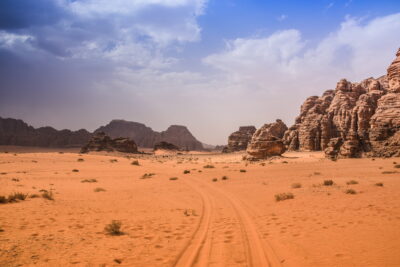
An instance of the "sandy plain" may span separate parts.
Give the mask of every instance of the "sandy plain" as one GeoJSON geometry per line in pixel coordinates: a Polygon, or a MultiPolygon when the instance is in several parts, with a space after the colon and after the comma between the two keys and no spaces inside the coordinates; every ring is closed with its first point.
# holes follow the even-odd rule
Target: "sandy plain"
{"type": "Polygon", "coordinates": [[[323,158],[322,153],[286,153],[284,157],[261,162],[249,163],[241,160],[243,153],[219,154],[205,153],[174,155],[160,153],[156,155],[134,155],[95,153],[81,155],[75,150],[64,151],[1,147],[0,151],[0,197],[17,192],[41,195],[40,189],[54,192],[54,200],[27,197],[23,202],[0,204],[0,266],[296,266],[400,266],[400,168],[396,168],[400,158],[378,159],[342,159],[335,162],[323,158]],[[114,236],[106,233],[103,228],[113,220],[121,221],[123,235],[114,236]],[[276,202],[275,194],[292,193],[295,198],[276,202]],[[331,186],[323,186],[324,181],[331,179],[335,183],[331,186]],[[347,189],[353,189],[357,194],[346,194],[347,189]],[[155,173],[148,178],[142,178],[145,173],[155,173]],[[130,164],[138,159],[140,166],[130,164]],[[96,182],[81,182],[95,178],[96,182]],[[348,184],[352,179],[358,183],[348,184]],[[204,168],[208,164],[215,168],[204,168]]]}

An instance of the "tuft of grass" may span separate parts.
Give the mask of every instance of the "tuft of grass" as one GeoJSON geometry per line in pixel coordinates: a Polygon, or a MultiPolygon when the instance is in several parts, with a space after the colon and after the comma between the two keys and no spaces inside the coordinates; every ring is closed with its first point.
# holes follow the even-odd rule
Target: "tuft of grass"
{"type": "Polygon", "coordinates": [[[283,164],[288,164],[288,162],[286,161],[282,161],[283,164]]]}
{"type": "Polygon", "coordinates": [[[301,188],[302,186],[302,184],[300,183],[294,183],[290,186],[294,189],[301,188]]]}
{"type": "Polygon", "coordinates": [[[102,188],[98,187],[94,189],[94,192],[105,192],[106,190],[102,188]]]}
{"type": "Polygon", "coordinates": [[[137,166],[141,166],[140,165],[138,160],[135,160],[131,162],[131,165],[137,166]]]}
{"type": "Polygon", "coordinates": [[[281,194],[276,194],[275,196],[275,200],[277,201],[281,201],[290,199],[294,199],[294,195],[291,193],[279,193],[281,194]]]}
{"type": "Polygon", "coordinates": [[[217,178],[213,178],[212,180],[213,182],[217,182],[219,180],[217,178]]]}
{"type": "Polygon", "coordinates": [[[3,196],[0,196],[0,204],[4,204],[8,203],[8,201],[7,197],[3,196]]]}
{"type": "Polygon", "coordinates": [[[245,173],[247,171],[244,169],[240,169],[240,172],[245,173]]]}
{"type": "Polygon", "coordinates": [[[383,171],[382,174],[393,174],[397,173],[397,171],[383,171]]]}
{"type": "Polygon", "coordinates": [[[119,161],[116,159],[110,159],[110,163],[114,163],[119,161]]]}
{"type": "Polygon", "coordinates": [[[85,160],[82,158],[78,158],[77,161],[79,162],[83,162],[85,160]]]}
{"type": "Polygon", "coordinates": [[[174,180],[178,180],[178,177],[171,177],[168,179],[173,181],[174,180]]]}
{"type": "Polygon", "coordinates": [[[116,264],[121,264],[122,263],[122,259],[114,259],[114,262],[118,263],[116,264]]]}
{"type": "Polygon", "coordinates": [[[348,189],[344,192],[347,194],[357,194],[357,192],[353,189],[348,189]]]}
{"type": "Polygon", "coordinates": [[[79,170],[77,169],[73,169],[72,172],[79,172],[79,170]]]}
{"type": "Polygon", "coordinates": [[[80,182],[82,183],[94,183],[99,182],[95,179],[85,179],[80,182]]]}
{"type": "Polygon", "coordinates": [[[346,184],[349,185],[353,185],[358,184],[358,181],[354,180],[349,180],[351,181],[347,181],[346,184]]]}
{"type": "Polygon", "coordinates": [[[379,183],[375,183],[375,186],[383,187],[385,185],[381,182],[377,182],[379,183]]]}
{"type": "Polygon", "coordinates": [[[41,196],[37,194],[32,194],[28,196],[31,198],[38,198],[41,196]]]}
{"type": "Polygon", "coordinates": [[[20,200],[22,201],[26,199],[28,195],[29,194],[25,194],[20,192],[15,192],[17,193],[10,194],[8,197],[7,201],[10,203],[14,202],[18,202],[20,200]]]}
{"type": "Polygon", "coordinates": [[[154,173],[146,173],[142,175],[141,179],[145,179],[150,178],[156,174],[154,173]]]}
{"type": "Polygon", "coordinates": [[[204,168],[215,168],[215,166],[213,165],[208,164],[204,166],[202,167],[204,168]]]}
{"type": "Polygon", "coordinates": [[[324,180],[323,185],[326,186],[332,186],[334,184],[333,180],[324,180]]]}
{"type": "Polygon", "coordinates": [[[183,174],[189,174],[190,172],[190,170],[185,170],[184,169],[183,174]]]}
{"type": "Polygon", "coordinates": [[[106,225],[104,229],[107,234],[114,236],[123,235],[123,232],[121,230],[122,223],[120,221],[116,220],[112,220],[112,222],[111,223],[106,225]]]}
{"type": "Polygon", "coordinates": [[[52,191],[48,191],[46,190],[42,193],[42,197],[45,199],[50,200],[54,200],[53,192],[52,191]]]}
{"type": "Polygon", "coordinates": [[[11,181],[18,182],[19,182],[19,179],[17,178],[12,178],[11,181]]]}
{"type": "Polygon", "coordinates": [[[222,178],[220,179],[224,180],[228,180],[228,176],[222,176],[222,178]]]}

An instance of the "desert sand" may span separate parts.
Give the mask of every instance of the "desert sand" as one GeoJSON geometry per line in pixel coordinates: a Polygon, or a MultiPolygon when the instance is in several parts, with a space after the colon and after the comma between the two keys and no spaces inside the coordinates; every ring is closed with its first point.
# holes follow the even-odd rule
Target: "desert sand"
{"type": "Polygon", "coordinates": [[[7,147],[2,147],[0,155],[0,197],[17,192],[40,196],[13,203],[0,204],[0,266],[256,266],[400,266],[400,168],[396,168],[400,158],[375,158],[328,160],[319,152],[284,153],[284,157],[252,163],[241,160],[244,153],[222,154],[215,153],[140,155],[93,153],[81,155],[76,151],[35,150],[7,147]],[[114,220],[120,220],[122,235],[109,235],[104,228],[114,220]],[[276,201],[275,194],[292,193],[294,198],[281,201],[276,201]],[[40,197],[44,189],[54,193],[54,201],[40,197]],[[334,184],[330,186],[323,185],[325,180],[333,180],[334,184]],[[356,194],[346,194],[347,189],[353,189],[356,194]],[[130,164],[137,159],[140,166],[130,164]],[[97,182],[83,182],[92,178],[97,182]],[[155,174],[143,178],[148,173],[155,174]],[[208,165],[215,168],[203,168],[208,165]]]}

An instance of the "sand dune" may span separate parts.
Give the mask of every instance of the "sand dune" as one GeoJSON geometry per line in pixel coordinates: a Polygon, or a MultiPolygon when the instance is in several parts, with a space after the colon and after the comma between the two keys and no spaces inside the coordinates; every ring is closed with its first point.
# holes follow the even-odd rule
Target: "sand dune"
{"type": "Polygon", "coordinates": [[[41,195],[40,189],[54,192],[54,200],[28,197],[25,201],[0,205],[0,266],[218,266],[400,266],[400,234],[400,168],[395,168],[400,159],[345,159],[334,162],[323,158],[322,153],[286,153],[284,157],[262,162],[248,163],[241,160],[242,153],[227,154],[139,155],[129,159],[123,154],[96,154],[80,155],[72,151],[61,153],[54,151],[22,151],[7,147],[8,153],[0,153],[0,196],[18,192],[41,195]],[[108,235],[103,228],[113,220],[121,221],[123,235],[108,235]],[[295,198],[276,202],[275,194],[292,193],[295,198]],[[331,186],[324,186],[323,182],[330,179],[335,183],[331,186]],[[357,194],[346,194],[347,189],[353,189],[357,194]],[[139,166],[130,164],[134,160],[139,160],[139,166]],[[203,168],[208,165],[215,168],[203,168]]]}

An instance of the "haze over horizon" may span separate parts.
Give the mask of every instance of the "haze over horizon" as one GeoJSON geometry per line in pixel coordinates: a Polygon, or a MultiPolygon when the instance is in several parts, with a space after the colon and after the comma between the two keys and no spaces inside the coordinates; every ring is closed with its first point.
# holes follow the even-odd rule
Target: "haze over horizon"
{"type": "Polygon", "coordinates": [[[46,126],[76,130],[82,128],[92,131],[114,119],[121,119],[143,123],[157,131],[162,131],[172,124],[185,125],[199,141],[211,144],[225,144],[229,134],[242,125],[253,125],[257,127],[280,118],[289,126],[293,123],[303,101],[310,95],[321,95],[326,89],[333,89],[340,78],[356,82],[366,78],[384,75],[400,44],[400,2],[395,0],[375,1],[346,0],[340,1],[303,1],[302,7],[299,1],[189,0],[117,0],[113,1],[99,0],[2,0],[0,6],[0,116],[22,119],[35,127],[46,126]]]}

